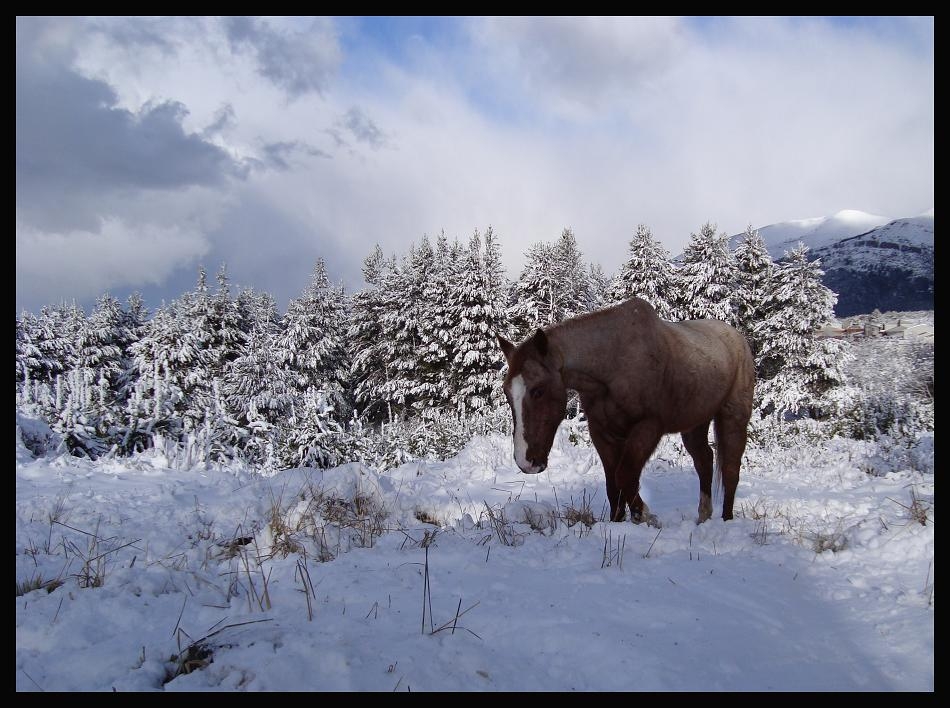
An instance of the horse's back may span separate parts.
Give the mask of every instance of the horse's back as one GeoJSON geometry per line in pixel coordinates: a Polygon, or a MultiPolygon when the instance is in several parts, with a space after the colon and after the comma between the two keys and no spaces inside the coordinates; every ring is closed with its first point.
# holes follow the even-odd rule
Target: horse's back
{"type": "Polygon", "coordinates": [[[721,357],[735,367],[752,362],[751,352],[744,336],[734,327],[720,320],[704,319],[702,320],[688,320],[674,323],[664,322],[664,326],[672,335],[673,342],[679,345],[680,353],[696,353],[721,357]]]}
{"type": "Polygon", "coordinates": [[[689,399],[693,406],[705,407],[701,401],[717,409],[728,402],[730,406],[751,410],[755,373],[754,361],[745,337],[732,326],[720,320],[686,320],[675,323],[663,323],[669,348],[670,366],[679,385],[673,385],[685,399],[689,399]]]}

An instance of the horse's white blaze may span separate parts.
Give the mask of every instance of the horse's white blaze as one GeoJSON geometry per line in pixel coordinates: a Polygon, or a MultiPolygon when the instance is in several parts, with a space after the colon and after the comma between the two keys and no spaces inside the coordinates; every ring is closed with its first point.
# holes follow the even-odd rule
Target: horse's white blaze
{"type": "Polygon", "coordinates": [[[512,378],[511,387],[512,406],[514,414],[514,456],[519,468],[526,472],[534,472],[535,468],[527,459],[527,443],[524,432],[523,409],[523,403],[526,390],[522,374],[512,378]]]}

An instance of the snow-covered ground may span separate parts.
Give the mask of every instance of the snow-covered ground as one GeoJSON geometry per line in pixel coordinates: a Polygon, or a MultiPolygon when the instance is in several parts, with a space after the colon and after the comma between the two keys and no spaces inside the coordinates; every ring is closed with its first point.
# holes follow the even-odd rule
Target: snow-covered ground
{"type": "Polygon", "coordinates": [[[934,690],[933,527],[933,437],[924,437],[910,454],[879,443],[838,440],[749,453],[739,489],[737,519],[696,524],[697,477],[673,439],[665,440],[644,475],[645,495],[663,528],[601,522],[568,524],[586,505],[600,519],[604,502],[602,469],[595,453],[558,436],[547,473],[529,477],[516,471],[508,439],[476,438],[458,457],[439,463],[411,463],[382,474],[353,463],[333,470],[289,470],[266,478],[246,470],[173,470],[157,455],[96,463],[65,457],[33,460],[17,431],[16,469],[16,582],[62,580],[61,586],[18,594],[16,601],[16,688],[24,690],[934,690]],[[924,525],[913,519],[911,507],[924,512],[924,525]]]}

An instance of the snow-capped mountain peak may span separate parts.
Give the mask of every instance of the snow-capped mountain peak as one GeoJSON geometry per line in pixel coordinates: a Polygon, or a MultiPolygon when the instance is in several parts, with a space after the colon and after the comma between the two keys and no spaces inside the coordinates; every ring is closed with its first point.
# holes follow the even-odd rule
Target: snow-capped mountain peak
{"type": "MultiPolygon", "coordinates": [[[[930,208],[917,216],[895,219],[851,209],[842,210],[830,216],[786,221],[757,228],[771,256],[778,261],[800,241],[810,248],[812,258],[820,258],[825,275],[822,282],[838,294],[836,313],[841,317],[868,312],[876,308],[882,310],[908,310],[933,309],[934,255],[934,209],[930,208]]],[[[735,247],[742,235],[736,235],[731,243],[735,247]]]]}
{"type": "Polygon", "coordinates": [[[758,230],[773,258],[781,258],[785,252],[795,247],[800,240],[813,250],[827,246],[843,239],[861,234],[890,222],[891,218],[851,209],[844,209],[831,216],[809,218],[782,222],[758,228],[758,230]]]}

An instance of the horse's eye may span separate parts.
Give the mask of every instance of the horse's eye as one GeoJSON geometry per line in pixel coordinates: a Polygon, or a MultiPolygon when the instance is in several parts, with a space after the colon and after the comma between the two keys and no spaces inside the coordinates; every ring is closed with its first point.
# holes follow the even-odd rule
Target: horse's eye
{"type": "Polygon", "coordinates": [[[534,388],[530,391],[530,394],[533,399],[538,399],[543,396],[544,392],[544,388],[539,386],[534,388]]]}

